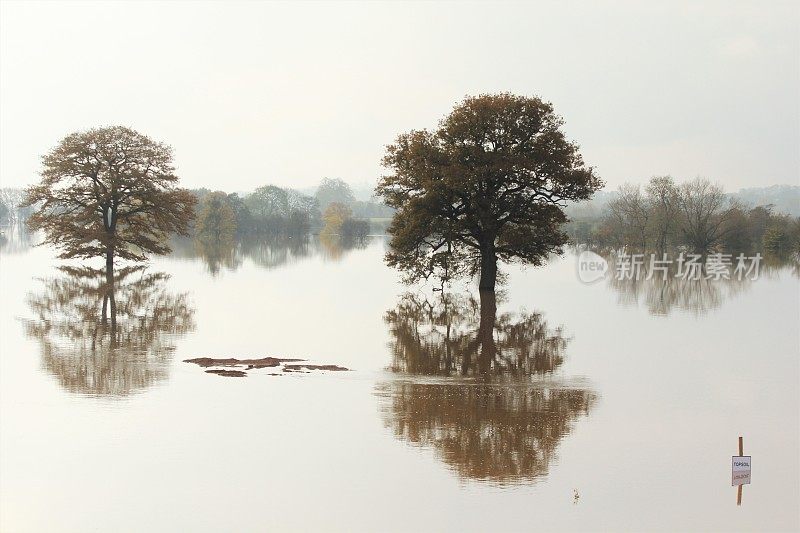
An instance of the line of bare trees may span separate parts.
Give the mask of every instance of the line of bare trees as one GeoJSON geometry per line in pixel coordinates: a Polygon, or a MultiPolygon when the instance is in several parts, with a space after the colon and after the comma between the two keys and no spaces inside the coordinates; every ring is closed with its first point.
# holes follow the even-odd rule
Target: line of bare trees
{"type": "Polygon", "coordinates": [[[653,177],[645,186],[626,184],[620,187],[618,194],[608,205],[604,216],[596,220],[573,220],[566,226],[573,242],[616,247],[627,246],[631,248],[664,252],[669,249],[680,247],[703,254],[716,250],[733,250],[737,251],[760,250],[780,254],[800,252],[800,218],[773,212],[771,204],[752,208],[730,199],[719,185],[701,177],[679,184],[670,176],[653,177]]]}

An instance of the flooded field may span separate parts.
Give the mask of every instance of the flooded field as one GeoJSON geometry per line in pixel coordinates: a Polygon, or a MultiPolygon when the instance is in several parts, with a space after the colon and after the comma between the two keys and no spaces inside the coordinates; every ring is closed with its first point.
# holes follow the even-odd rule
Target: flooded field
{"type": "Polygon", "coordinates": [[[800,528],[800,396],[799,281],[797,265],[764,266],[757,281],[582,283],[576,273],[576,256],[570,253],[538,269],[507,268],[507,279],[496,299],[483,298],[467,285],[436,293],[431,286],[405,286],[383,262],[385,240],[374,236],[365,247],[346,249],[325,241],[246,242],[210,252],[180,242],[171,256],[153,259],[145,268],[117,269],[114,294],[107,294],[97,273],[76,263],[57,261],[48,248],[29,248],[23,235],[11,235],[0,251],[0,506],[3,531],[173,531],[340,530],[344,531],[699,530],[795,530],[800,528]],[[740,435],[753,462],[752,484],[744,486],[740,507],[731,480],[731,461],[740,435]]]}

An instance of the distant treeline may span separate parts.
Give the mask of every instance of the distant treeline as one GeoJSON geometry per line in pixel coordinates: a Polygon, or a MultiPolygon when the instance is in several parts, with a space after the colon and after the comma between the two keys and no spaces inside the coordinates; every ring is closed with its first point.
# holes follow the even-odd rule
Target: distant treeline
{"type": "Polygon", "coordinates": [[[263,186],[246,195],[201,189],[191,191],[198,197],[194,230],[195,235],[202,238],[221,239],[239,235],[297,236],[323,232],[346,239],[364,239],[369,232],[370,225],[366,218],[387,218],[392,216],[393,210],[378,202],[357,201],[350,186],[341,180],[326,178],[321,182],[313,196],[291,189],[270,185],[263,186]]]}
{"type": "MultiPolygon", "coordinates": [[[[737,195],[726,194],[720,186],[701,178],[678,184],[669,176],[652,178],[644,187],[632,184],[622,185],[616,194],[601,196],[602,205],[571,206],[567,210],[570,220],[565,227],[573,243],[615,247],[626,246],[643,250],[663,250],[680,247],[699,253],[705,253],[716,250],[737,251],[763,250],[770,253],[783,254],[800,252],[800,217],[778,212],[773,204],[749,205],[741,198],[744,191],[765,191],[754,189],[744,190],[737,195]]],[[[780,187],[784,195],[796,194],[800,188],[780,187]]],[[[785,200],[782,205],[792,207],[785,200]]]]}
{"type": "MultiPolygon", "coordinates": [[[[370,231],[370,220],[379,227],[393,215],[394,210],[380,202],[357,200],[350,186],[341,179],[322,179],[313,195],[271,185],[262,186],[245,195],[215,191],[203,188],[190,191],[197,197],[196,213],[193,230],[195,236],[217,240],[247,235],[278,236],[298,236],[326,232],[329,238],[334,236],[345,241],[363,240],[370,231]]],[[[24,189],[0,188],[0,226],[22,225],[36,207],[20,207],[25,196],[24,189]]]]}

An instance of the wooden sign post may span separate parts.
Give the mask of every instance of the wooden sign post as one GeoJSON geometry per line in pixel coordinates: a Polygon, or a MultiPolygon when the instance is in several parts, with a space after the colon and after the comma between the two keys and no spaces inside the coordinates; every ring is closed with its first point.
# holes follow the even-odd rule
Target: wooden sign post
{"type": "Polygon", "coordinates": [[[738,456],[732,456],[732,485],[737,485],[737,505],[741,505],[743,485],[750,483],[751,469],[751,456],[743,456],[743,437],[740,436],[738,442],[738,456]]]}
{"type": "MultiPolygon", "coordinates": [[[[741,505],[743,487],[740,483],[737,488],[737,506],[741,505]]],[[[738,455],[743,457],[743,437],[739,435],[738,442],[738,455]]]]}

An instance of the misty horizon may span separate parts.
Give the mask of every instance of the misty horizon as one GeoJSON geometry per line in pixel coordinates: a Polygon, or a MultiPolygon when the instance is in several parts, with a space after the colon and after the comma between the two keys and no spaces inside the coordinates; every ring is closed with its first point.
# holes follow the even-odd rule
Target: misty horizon
{"type": "Polygon", "coordinates": [[[291,4],[275,3],[179,4],[30,4],[3,2],[0,26],[0,102],[3,118],[0,134],[0,186],[21,187],[37,181],[41,158],[67,133],[108,125],[127,125],[173,147],[183,187],[246,191],[267,183],[299,189],[310,187],[324,177],[338,177],[351,184],[372,183],[385,171],[379,165],[385,146],[412,127],[432,129],[466,95],[503,91],[542,97],[565,121],[565,131],[611,191],[624,182],[643,182],[653,175],[673,175],[680,181],[702,175],[729,190],[799,182],[800,108],[800,40],[796,31],[800,10],[795,3],[616,4],[563,6],[555,4],[467,4],[458,9],[436,4],[291,4]],[[85,76],[82,65],[110,65],[112,76],[85,76]],[[480,29],[490,47],[472,37],[480,29]]]}

